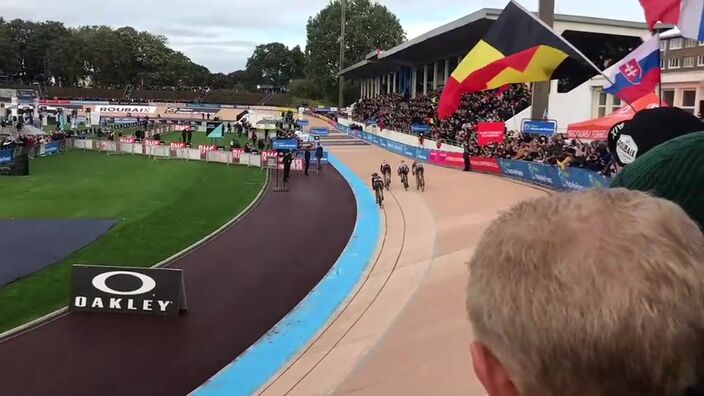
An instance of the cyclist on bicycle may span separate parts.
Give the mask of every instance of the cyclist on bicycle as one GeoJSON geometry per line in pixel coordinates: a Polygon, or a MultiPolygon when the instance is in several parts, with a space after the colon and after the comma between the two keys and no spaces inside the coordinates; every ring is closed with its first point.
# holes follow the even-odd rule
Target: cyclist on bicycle
{"type": "Polygon", "coordinates": [[[388,190],[388,188],[389,184],[390,186],[392,169],[391,167],[385,159],[380,166],[380,171],[382,174],[384,183],[388,190]]]}
{"type": "Polygon", "coordinates": [[[416,180],[416,184],[417,190],[421,188],[421,184],[424,188],[424,168],[422,163],[418,161],[414,161],[412,165],[412,174],[415,176],[416,180]]]}
{"type": "Polygon", "coordinates": [[[408,178],[407,178],[409,171],[409,169],[407,165],[403,159],[398,169],[398,175],[400,176],[405,188],[407,189],[408,187],[408,178]]]}
{"type": "Polygon", "coordinates": [[[384,200],[383,194],[384,182],[380,175],[376,172],[372,174],[371,183],[372,187],[376,194],[377,199],[377,203],[382,203],[380,202],[384,200]]]}

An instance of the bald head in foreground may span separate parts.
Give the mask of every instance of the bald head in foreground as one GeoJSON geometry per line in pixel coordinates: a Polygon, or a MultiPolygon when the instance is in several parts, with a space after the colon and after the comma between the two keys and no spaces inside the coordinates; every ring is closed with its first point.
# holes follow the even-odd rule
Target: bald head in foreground
{"type": "Polygon", "coordinates": [[[471,349],[475,372],[490,396],[683,396],[704,379],[704,237],[696,224],[675,203],[623,188],[553,195],[520,204],[500,216],[486,231],[470,263],[467,306],[475,337],[471,349]]]}

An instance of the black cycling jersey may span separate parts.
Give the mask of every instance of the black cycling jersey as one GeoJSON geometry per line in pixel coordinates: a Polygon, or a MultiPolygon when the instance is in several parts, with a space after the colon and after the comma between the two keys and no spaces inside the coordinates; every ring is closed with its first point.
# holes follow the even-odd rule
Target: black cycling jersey
{"type": "Polygon", "coordinates": [[[391,166],[388,164],[382,164],[380,167],[380,172],[381,170],[382,174],[390,174],[391,172],[391,166]]]}
{"type": "Polygon", "coordinates": [[[372,185],[374,189],[383,189],[384,185],[384,184],[383,180],[379,177],[372,177],[372,185]]]}
{"type": "Polygon", "coordinates": [[[424,172],[424,168],[422,164],[423,163],[415,163],[414,162],[413,167],[414,172],[418,173],[422,173],[424,172]]]}
{"type": "Polygon", "coordinates": [[[400,166],[398,172],[401,174],[407,174],[409,173],[409,169],[407,165],[406,166],[405,164],[400,166]]]}

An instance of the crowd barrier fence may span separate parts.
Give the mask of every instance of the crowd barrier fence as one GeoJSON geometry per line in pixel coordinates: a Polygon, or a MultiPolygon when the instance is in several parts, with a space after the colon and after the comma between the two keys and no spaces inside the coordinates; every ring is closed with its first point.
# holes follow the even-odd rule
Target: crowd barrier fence
{"type": "MultiPolygon", "coordinates": [[[[532,184],[557,190],[574,191],[609,186],[611,179],[596,172],[579,168],[568,167],[564,169],[556,166],[533,162],[477,157],[471,157],[470,162],[472,171],[482,172],[523,181],[532,184]]],[[[397,154],[417,160],[451,168],[464,169],[464,158],[462,153],[444,151],[411,146],[379,136],[373,133],[351,128],[338,123],[333,126],[342,132],[386,149],[397,154]]],[[[333,122],[321,117],[324,121],[334,124],[333,122]]]]}

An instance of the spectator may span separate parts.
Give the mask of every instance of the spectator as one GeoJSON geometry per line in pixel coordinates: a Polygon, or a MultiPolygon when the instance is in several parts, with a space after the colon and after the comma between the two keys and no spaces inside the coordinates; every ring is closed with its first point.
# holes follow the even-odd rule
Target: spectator
{"type": "Polygon", "coordinates": [[[693,221],[674,203],[642,193],[620,189],[612,189],[552,195],[520,204],[502,215],[487,229],[470,263],[467,305],[475,336],[471,350],[476,375],[490,396],[546,395],[565,396],[581,395],[600,396],[681,396],[701,382],[704,369],[704,280],[704,236],[693,221]]]}

